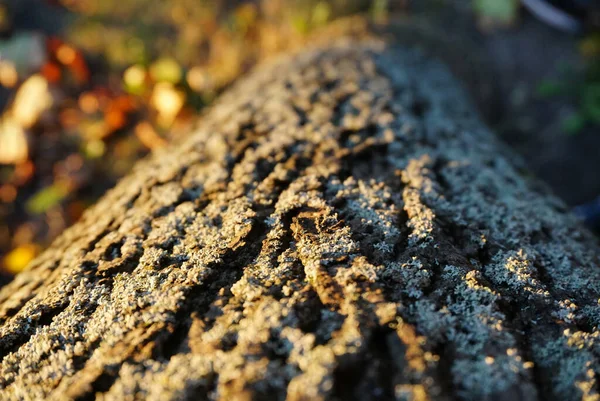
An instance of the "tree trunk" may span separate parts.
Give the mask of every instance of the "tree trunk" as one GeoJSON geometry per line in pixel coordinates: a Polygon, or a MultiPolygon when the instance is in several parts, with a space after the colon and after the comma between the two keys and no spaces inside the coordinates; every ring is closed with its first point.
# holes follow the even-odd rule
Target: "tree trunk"
{"type": "Polygon", "coordinates": [[[0,293],[0,400],[77,399],[129,400],[206,399],[235,400],[452,400],[598,400],[600,274],[597,243],[553,196],[529,179],[478,118],[456,82],[443,66],[418,52],[371,42],[341,42],[324,50],[313,50],[263,66],[228,92],[204,115],[196,132],[180,144],[142,163],[0,293]]]}

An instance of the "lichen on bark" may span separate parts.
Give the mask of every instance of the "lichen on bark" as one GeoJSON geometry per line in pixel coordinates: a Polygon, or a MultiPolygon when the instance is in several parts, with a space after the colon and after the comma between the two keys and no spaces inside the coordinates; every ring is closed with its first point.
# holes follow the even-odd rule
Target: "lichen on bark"
{"type": "Polygon", "coordinates": [[[0,293],[0,398],[8,400],[63,399],[142,400],[186,399],[371,400],[597,399],[600,273],[597,242],[537,182],[525,177],[523,167],[483,125],[459,85],[443,65],[421,52],[374,41],[346,41],[275,60],[239,82],[203,116],[196,131],[183,142],[143,162],[0,293]]]}

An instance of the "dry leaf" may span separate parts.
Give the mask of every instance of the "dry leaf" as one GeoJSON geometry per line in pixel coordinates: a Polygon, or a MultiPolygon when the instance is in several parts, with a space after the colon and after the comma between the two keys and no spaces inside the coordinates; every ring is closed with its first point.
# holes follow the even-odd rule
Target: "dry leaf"
{"type": "Polygon", "coordinates": [[[16,274],[22,271],[35,257],[39,251],[39,247],[33,244],[27,244],[18,247],[11,251],[4,259],[4,264],[7,270],[11,273],[16,274]]]}
{"type": "Polygon", "coordinates": [[[157,110],[160,124],[166,127],[170,126],[177,115],[185,103],[185,94],[178,90],[170,84],[165,82],[162,82],[157,84],[154,88],[151,100],[153,107],[157,110]]]}
{"type": "Polygon", "coordinates": [[[51,107],[53,99],[49,91],[48,82],[43,76],[36,74],[27,79],[19,89],[12,106],[12,114],[16,121],[24,128],[28,128],[34,125],[44,111],[51,107]]]}
{"type": "Polygon", "coordinates": [[[24,130],[16,120],[10,116],[5,116],[0,121],[0,164],[19,164],[25,162],[28,157],[28,143],[26,134],[24,130]]]}

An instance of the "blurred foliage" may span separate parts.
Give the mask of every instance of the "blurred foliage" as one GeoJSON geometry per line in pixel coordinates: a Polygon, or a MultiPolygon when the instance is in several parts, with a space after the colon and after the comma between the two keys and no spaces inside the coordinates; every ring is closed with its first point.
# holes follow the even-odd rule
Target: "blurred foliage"
{"type": "Polygon", "coordinates": [[[472,0],[474,10],[478,17],[479,17],[480,23],[483,27],[492,27],[497,25],[501,25],[505,26],[514,23],[518,15],[520,4],[519,0],[472,0]]]}
{"type": "Polygon", "coordinates": [[[562,121],[563,130],[569,134],[577,134],[588,125],[600,126],[600,33],[590,33],[581,40],[579,48],[585,60],[583,71],[566,67],[562,69],[559,79],[545,80],[539,85],[537,91],[539,96],[547,98],[560,96],[573,98],[577,106],[576,111],[565,117],[562,121]]]}
{"type": "Polygon", "coordinates": [[[5,265],[5,269],[10,273],[15,274],[21,271],[28,263],[32,261],[39,251],[39,246],[32,244],[25,244],[17,247],[9,252],[4,261],[5,265]]]}
{"type": "Polygon", "coordinates": [[[26,209],[29,214],[38,214],[43,213],[55,206],[59,205],[62,200],[69,194],[69,187],[58,182],[41,190],[32,196],[26,203],[26,209]]]}

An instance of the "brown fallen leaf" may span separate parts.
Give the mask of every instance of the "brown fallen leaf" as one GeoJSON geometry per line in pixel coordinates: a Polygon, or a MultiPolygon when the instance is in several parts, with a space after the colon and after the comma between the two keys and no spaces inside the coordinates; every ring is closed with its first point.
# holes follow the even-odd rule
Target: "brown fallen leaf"
{"type": "Polygon", "coordinates": [[[25,162],[28,158],[29,149],[26,132],[18,122],[11,115],[5,115],[0,121],[0,164],[19,164],[25,162]]]}
{"type": "Polygon", "coordinates": [[[135,129],[135,133],[139,140],[147,147],[152,150],[166,146],[167,142],[163,138],[158,135],[150,123],[146,122],[142,122],[137,125],[135,129]]]}
{"type": "Polygon", "coordinates": [[[49,90],[48,81],[41,75],[35,74],[25,81],[18,90],[11,108],[12,115],[17,122],[24,128],[29,128],[35,124],[43,112],[52,106],[53,100],[52,96],[49,90]]]}

